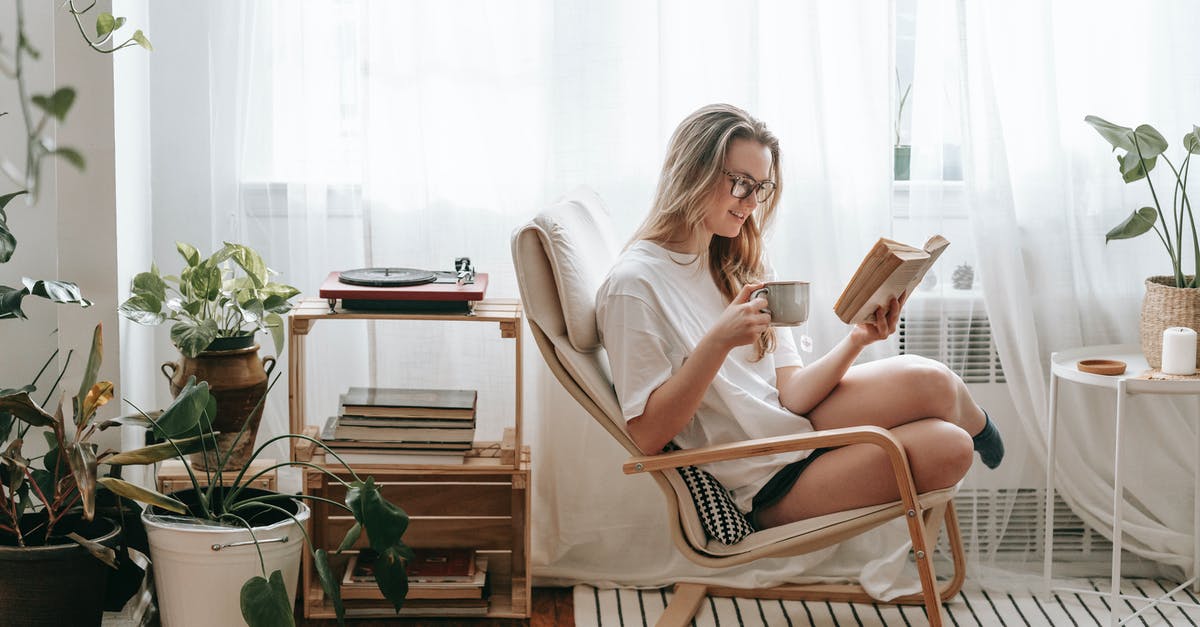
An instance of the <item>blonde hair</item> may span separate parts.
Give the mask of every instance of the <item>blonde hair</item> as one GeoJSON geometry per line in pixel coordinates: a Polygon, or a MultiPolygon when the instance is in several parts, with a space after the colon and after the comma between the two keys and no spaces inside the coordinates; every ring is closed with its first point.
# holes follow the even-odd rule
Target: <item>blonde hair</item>
{"type": "MultiPolygon", "coordinates": [[[[631,241],[648,240],[659,244],[678,243],[682,233],[690,244],[701,236],[708,198],[714,185],[724,180],[724,159],[733,140],[740,138],[759,142],[769,150],[771,155],[770,179],[776,182],[775,192],[746,219],[737,237],[731,238],[714,235],[708,245],[707,263],[715,284],[730,302],[746,284],[762,281],[766,273],[763,257],[763,239],[771,224],[782,190],[779,142],[766,125],[738,107],[726,104],[713,104],[701,108],[684,119],[672,134],[660,176],[651,212],[635,233],[631,241]]],[[[773,330],[769,329],[756,342],[757,360],[774,349],[775,337],[773,330]]]]}

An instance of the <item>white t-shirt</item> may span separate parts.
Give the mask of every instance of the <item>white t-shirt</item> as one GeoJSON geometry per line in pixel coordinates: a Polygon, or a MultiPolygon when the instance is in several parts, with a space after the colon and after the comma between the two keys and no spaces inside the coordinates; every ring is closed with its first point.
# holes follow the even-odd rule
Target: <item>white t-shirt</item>
{"type": "MultiPolygon", "coordinates": [[[[654,243],[642,239],[621,255],[598,291],[596,303],[600,336],[608,355],[617,396],[626,421],[643,414],[649,395],[677,371],[729,304],[710,275],[704,255],[674,253],[654,243]]],[[[733,348],[704,395],[699,410],[672,442],[684,449],[812,431],[810,420],[784,409],[779,400],[775,368],[803,365],[789,328],[776,327],[776,350],[755,363],[754,344],[733,348]]],[[[785,464],[807,457],[808,450],[762,456],[701,465],[726,488],[741,511],[749,512],[754,494],[785,464]]]]}

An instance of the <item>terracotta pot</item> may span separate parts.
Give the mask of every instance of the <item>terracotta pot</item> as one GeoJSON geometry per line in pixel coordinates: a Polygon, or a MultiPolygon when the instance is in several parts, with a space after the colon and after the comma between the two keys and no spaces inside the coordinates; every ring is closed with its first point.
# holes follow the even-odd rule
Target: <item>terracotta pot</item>
{"type": "MultiPolygon", "coordinates": [[[[21,547],[0,545],[0,625],[46,626],[77,625],[101,625],[106,583],[111,569],[81,546],[67,538],[57,538],[56,543],[45,546],[21,547]]],[[[98,518],[89,523],[81,521],[73,531],[111,548],[117,548],[121,528],[111,520],[98,518]]]]}
{"type": "Polygon", "coordinates": [[[226,465],[230,469],[239,469],[245,466],[254,448],[257,431],[265,402],[263,398],[268,388],[268,376],[275,366],[275,358],[270,356],[258,358],[259,345],[255,344],[247,348],[231,350],[205,351],[193,358],[181,356],[181,362],[166,362],[160,368],[169,381],[172,395],[176,397],[192,375],[199,381],[207,381],[217,405],[217,415],[212,428],[219,433],[216,452],[196,453],[191,456],[193,466],[199,469],[215,468],[217,464],[216,453],[223,455],[233,447],[233,451],[226,465]],[[247,427],[240,439],[236,438],[244,423],[247,427]]]}
{"type": "MultiPolygon", "coordinates": [[[[1161,368],[1162,332],[1169,327],[1188,327],[1200,333],[1200,289],[1174,287],[1174,276],[1153,276],[1145,280],[1146,291],[1142,306],[1140,325],[1140,337],[1142,350],[1151,368],[1157,369],[1161,368]]],[[[1196,367],[1200,368],[1200,354],[1198,354],[1196,367]]]]}

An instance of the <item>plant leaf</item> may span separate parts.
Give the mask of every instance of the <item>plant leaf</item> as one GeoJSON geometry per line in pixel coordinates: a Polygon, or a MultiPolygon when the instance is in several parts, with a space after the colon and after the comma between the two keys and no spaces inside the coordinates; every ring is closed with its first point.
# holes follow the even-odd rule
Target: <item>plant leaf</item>
{"type": "Polygon", "coordinates": [[[137,30],[131,38],[132,40],[145,49],[149,51],[153,51],[153,47],[149,41],[141,30],[137,30]]]}
{"type": "Polygon", "coordinates": [[[1186,134],[1183,138],[1182,143],[1185,149],[1191,154],[1200,154],[1200,128],[1194,125],[1192,131],[1186,134]]]}
{"type": "Polygon", "coordinates": [[[98,477],[97,482],[115,494],[165,509],[186,516],[189,512],[184,504],[172,498],[114,477],[98,477]]]}
{"type": "Polygon", "coordinates": [[[1152,207],[1147,206],[1135,211],[1124,221],[1106,234],[1105,243],[1117,239],[1127,239],[1136,237],[1150,230],[1157,219],[1157,211],[1152,207]]]}
{"type": "Polygon", "coordinates": [[[340,583],[335,577],[329,564],[327,552],[323,549],[317,549],[314,553],[314,566],[321,584],[327,596],[333,603],[339,625],[344,625],[344,608],[340,593],[340,583]]]}
{"type": "MultiPolygon", "coordinates": [[[[88,359],[78,393],[74,399],[75,423],[79,425],[86,421],[90,414],[86,413],[86,399],[97,380],[103,357],[103,346],[102,323],[98,323],[94,329],[92,341],[88,359]]],[[[109,395],[111,396],[112,383],[109,383],[109,395]]]]}
{"type": "Polygon", "coordinates": [[[107,12],[103,12],[98,15],[96,22],[96,30],[98,38],[102,40],[119,28],[125,23],[125,18],[121,17],[114,18],[112,14],[107,12]]]}
{"type": "Polygon", "coordinates": [[[218,328],[215,320],[208,318],[197,323],[190,320],[179,321],[171,327],[171,340],[180,350],[183,354],[189,357],[195,357],[205,350],[218,335],[218,328]]]}
{"type": "Polygon", "coordinates": [[[200,254],[196,248],[185,242],[177,241],[176,246],[178,251],[191,268],[197,266],[200,262],[200,254]]]}
{"type": "Polygon", "coordinates": [[[5,263],[9,261],[15,251],[17,241],[7,224],[7,215],[4,209],[13,199],[20,195],[28,193],[25,191],[20,191],[0,196],[0,263],[5,263]]]}
{"type": "Polygon", "coordinates": [[[21,437],[13,440],[5,450],[0,455],[0,468],[7,466],[11,468],[8,478],[8,488],[11,494],[17,492],[21,487],[25,480],[24,470],[28,467],[29,460],[23,457],[21,450],[23,443],[21,437]]]}
{"type": "Polygon", "coordinates": [[[380,590],[399,612],[408,592],[407,561],[412,558],[412,550],[403,543],[401,538],[408,525],[409,519],[405,511],[384,499],[371,476],[365,482],[355,481],[347,491],[345,502],[367,533],[371,547],[378,555],[375,567],[376,582],[380,590]]]}
{"type": "Polygon", "coordinates": [[[104,545],[85,538],[74,532],[70,532],[66,536],[86,549],[95,557],[114,569],[117,569],[116,554],[115,550],[104,545]]]}
{"type": "Polygon", "coordinates": [[[49,153],[63,158],[81,171],[86,169],[86,161],[82,154],[76,149],[68,147],[58,147],[49,153]]]}
{"type": "MultiPolygon", "coordinates": [[[[1148,124],[1141,124],[1134,131],[1134,135],[1137,141],[1137,146],[1143,159],[1149,159],[1163,153],[1168,148],[1168,142],[1155,128],[1148,124]]],[[[1130,153],[1136,156],[1138,151],[1130,153]]]]}
{"type": "Polygon", "coordinates": [[[76,284],[71,282],[47,280],[35,280],[27,278],[21,279],[28,293],[60,303],[77,303],[84,307],[89,307],[93,304],[82,297],[80,290],[76,284]]]}
{"type": "Polygon", "coordinates": [[[173,439],[174,447],[171,442],[165,442],[129,451],[122,452],[103,459],[104,463],[115,466],[122,465],[143,465],[178,457],[180,451],[185,455],[200,451],[206,446],[211,449],[215,447],[216,441],[213,434],[205,434],[179,439],[173,439]]]}
{"type": "Polygon", "coordinates": [[[76,486],[79,491],[86,521],[94,518],[97,472],[96,451],[97,447],[96,443],[75,441],[71,444],[68,453],[68,460],[76,486]]]}
{"type": "Polygon", "coordinates": [[[285,337],[285,332],[284,323],[282,317],[277,313],[272,313],[265,315],[265,322],[272,337],[276,356],[281,355],[284,347],[285,337]]]}
{"type": "Polygon", "coordinates": [[[161,302],[166,300],[166,291],[167,287],[165,281],[156,273],[152,271],[136,274],[131,283],[131,293],[137,295],[148,295],[154,297],[155,301],[161,302]]]}
{"type": "Polygon", "coordinates": [[[294,615],[280,569],[270,573],[270,580],[255,575],[241,587],[240,600],[242,616],[249,627],[277,627],[294,625],[294,615]]]}
{"type": "Polygon", "coordinates": [[[23,319],[27,317],[20,308],[21,301],[28,292],[23,289],[18,289],[3,285],[0,285],[0,319],[17,318],[23,319]]]}
{"type": "Polygon", "coordinates": [[[12,395],[0,397],[0,411],[7,411],[17,418],[31,425],[41,427],[50,426],[55,423],[54,417],[46,412],[30,398],[28,392],[23,391],[12,395]]]}
{"type": "Polygon", "coordinates": [[[1126,155],[1118,155],[1117,159],[1123,178],[1126,183],[1130,183],[1141,179],[1146,176],[1148,171],[1153,170],[1156,163],[1156,157],[1143,160],[1140,163],[1136,156],[1126,155]]]}
{"type": "Polygon", "coordinates": [[[1084,121],[1090,125],[1111,145],[1115,148],[1119,148],[1129,151],[1135,151],[1135,149],[1132,138],[1133,129],[1127,127],[1119,126],[1093,115],[1089,115],[1085,117],[1084,121]]]}
{"type": "Polygon", "coordinates": [[[336,551],[338,553],[350,548],[357,542],[361,534],[362,528],[362,524],[356,521],[348,531],[336,551]]]}
{"type": "Polygon", "coordinates": [[[70,87],[61,87],[49,96],[39,94],[34,96],[30,99],[33,104],[61,122],[63,120],[73,104],[76,95],[74,89],[70,87]]]}
{"type": "Polygon", "coordinates": [[[106,381],[100,381],[94,385],[85,398],[82,407],[82,413],[85,418],[81,421],[77,420],[78,424],[82,424],[91,419],[97,410],[112,399],[114,390],[112,382],[106,381]]]}
{"type": "Polygon", "coordinates": [[[263,288],[268,282],[268,268],[256,251],[246,246],[226,242],[223,252],[245,271],[246,275],[253,281],[255,288],[263,288]]]}
{"type": "Polygon", "coordinates": [[[200,435],[198,427],[202,413],[206,410],[210,396],[208,383],[204,381],[197,383],[195,377],[191,376],[172,403],[157,420],[157,425],[154,430],[158,437],[178,438],[184,436],[200,435]]]}
{"type": "Polygon", "coordinates": [[[142,294],[132,296],[119,306],[119,310],[122,316],[139,324],[148,325],[156,325],[165,321],[166,317],[162,312],[162,301],[155,301],[155,296],[151,294],[142,294]]]}

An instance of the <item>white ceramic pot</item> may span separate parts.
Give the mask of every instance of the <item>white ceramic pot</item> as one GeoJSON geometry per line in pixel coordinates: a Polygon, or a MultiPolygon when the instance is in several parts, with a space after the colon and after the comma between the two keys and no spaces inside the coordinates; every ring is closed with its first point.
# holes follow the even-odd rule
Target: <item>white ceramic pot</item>
{"type": "MultiPolygon", "coordinates": [[[[248,530],[201,525],[153,515],[148,510],[142,514],[149,541],[159,611],[163,627],[207,627],[215,625],[245,625],[240,608],[240,591],[245,582],[255,576],[262,576],[258,552],[253,544],[226,546],[251,541],[248,530]]],[[[289,597],[294,605],[302,551],[305,547],[304,537],[293,520],[288,519],[272,525],[254,528],[268,576],[276,569],[281,570],[289,597]]],[[[310,517],[310,509],[299,501],[299,512],[295,515],[302,525],[310,517]]]]}

